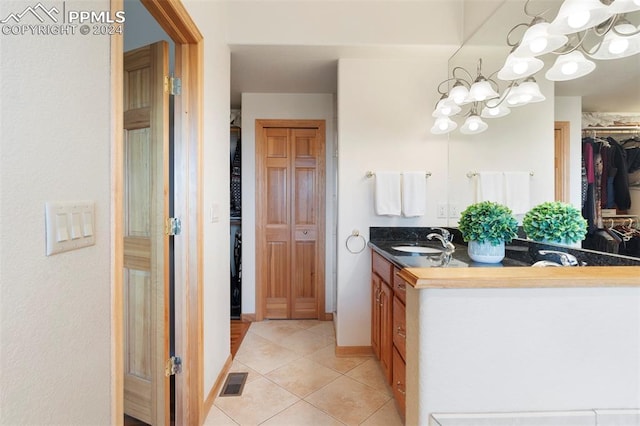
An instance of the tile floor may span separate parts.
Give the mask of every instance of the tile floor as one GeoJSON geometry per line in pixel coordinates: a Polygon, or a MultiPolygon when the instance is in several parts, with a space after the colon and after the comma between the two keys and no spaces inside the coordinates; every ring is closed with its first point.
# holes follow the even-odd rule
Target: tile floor
{"type": "Polygon", "coordinates": [[[237,397],[217,397],[205,421],[205,425],[224,425],[317,426],[348,425],[387,426],[402,425],[390,388],[385,381],[377,360],[372,357],[336,357],[333,322],[324,322],[313,320],[272,320],[252,324],[241,345],[230,371],[249,373],[242,395],[237,397]]]}

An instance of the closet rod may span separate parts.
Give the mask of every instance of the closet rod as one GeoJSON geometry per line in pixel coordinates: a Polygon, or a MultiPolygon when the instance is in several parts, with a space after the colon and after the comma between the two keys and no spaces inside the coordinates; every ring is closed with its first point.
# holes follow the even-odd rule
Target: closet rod
{"type": "Polygon", "coordinates": [[[599,133],[614,134],[612,133],[621,134],[625,134],[640,133],[640,126],[594,126],[592,127],[583,128],[582,131],[587,133],[592,132],[595,134],[599,133]]]}

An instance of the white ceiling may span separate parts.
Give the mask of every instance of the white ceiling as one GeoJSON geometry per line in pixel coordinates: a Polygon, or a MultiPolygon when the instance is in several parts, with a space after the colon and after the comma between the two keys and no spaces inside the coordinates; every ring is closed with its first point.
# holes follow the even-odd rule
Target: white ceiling
{"type": "MultiPolygon", "coordinates": [[[[394,58],[428,56],[433,50],[434,46],[282,46],[250,46],[230,46],[231,54],[231,108],[240,108],[241,93],[337,93],[337,66],[339,58],[394,58]]],[[[453,54],[456,46],[441,47],[443,52],[453,54]]]]}
{"type": "MultiPolygon", "coordinates": [[[[422,46],[400,47],[396,46],[374,47],[314,46],[256,46],[236,45],[231,47],[231,108],[240,108],[241,92],[272,93],[337,93],[337,58],[396,57],[426,55],[435,46],[422,46]]],[[[609,61],[597,61],[597,68],[592,74],[570,82],[556,83],[556,96],[583,96],[583,110],[606,112],[640,112],[640,54],[629,58],[609,61]]],[[[484,44],[505,45],[506,35],[510,28],[519,23],[528,21],[522,10],[523,1],[508,0],[471,38],[472,44],[484,44]]],[[[561,0],[550,0],[550,4],[559,4],[561,0]]],[[[552,10],[550,18],[556,15],[552,10]]],[[[453,47],[449,47],[453,55],[453,47]]]]}

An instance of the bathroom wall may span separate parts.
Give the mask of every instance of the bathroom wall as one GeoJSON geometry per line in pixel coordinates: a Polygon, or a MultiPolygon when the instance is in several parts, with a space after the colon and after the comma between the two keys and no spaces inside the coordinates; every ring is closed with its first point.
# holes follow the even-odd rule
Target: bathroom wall
{"type": "Polygon", "coordinates": [[[338,67],[338,177],[338,226],[337,341],[339,346],[370,346],[370,281],[371,255],[368,249],[358,254],[349,253],[344,243],[353,230],[357,230],[368,239],[368,226],[415,226],[446,225],[446,219],[437,219],[436,208],[438,203],[446,202],[448,193],[447,136],[430,135],[432,109],[438,99],[435,89],[437,83],[446,77],[447,61],[452,49],[433,47],[423,56],[417,55],[410,59],[340,59],[338,67]],[[379,170],[428,170],[433,174],[427,181],[427,208],[425,216],[414,218],[376,216],[374,211],[373,196],[374,180],[365,176],[365,172],[379,170]]]}
{"type": "MultiPolygon", "coordinates": [[[[522,171],[533,172],[530,182],[530,203],[532,207],[540,203],[554,199],[554,180],[549,177],[554,175],[554,88],[553,83],[539,77],[537,82],[546,98],[543,102],[535,103],[511,109],[511,113],[504,117],[484,120],[489,126],[485,132],[475,135],[465,135],[458,131],[464,120],[456,117],[459,128],[450,133],[449,146],[449,184],[451,188],[449,202],[459,212],[476,201],[476,192],[477,178],[468,178],[466,173],[482,171],[522,171]]],[[[458,52],[449,65],[450,70],[455,66],[461,66],[470,71],[474,77],[479,58],[481,58],[483,75],[489,76],[501,68],[508,53],[503,46],[470,46],[458,52]]],[[[503,93],[508,83],[496,79],[503,93]]],[[[456,226],[458,217],[451,217],[450,225],[456,226]]]]}
{"type": "MultiPolygon", "coordinates": [[[[0,355],[0,424],[113,424],[112,407],[111,270],[111,198],[110,55],[110,37],[77,34],[52,36],[14,35],[2,34],[0,46],[0,116],[2,133],[0,167],[0,355]],[[45,203],[49,201],[88,201],[95,203],[94,228],[96,243],[92,246],[51,256],[45,256],[45,203]]],[[[22,1],[1,1],[0,17],[22,12],[29,3],[22,1]]],[[[109,0],[98,0],[90,3],[92,11],[109,10],[109,0]]],[[[67,0],[67,10],[87,9],[88,2],[67,0]]]]}
{"type": "Polygon", "coordinates": [[[336,164],[335,160],[336,138],[334,98],[333,94],[288,94],[242,93],[242,158],[243,164],[242,175],[243,193],[242,204],[243,208],[242,217],[243,222],[242,233],[243,240],[242,255],[242,313],[255,314],[255,263],[255,219],[255,120],[260,119],[315,119],[326,120],[326,218],[326,256],[325,261],[326,293],[325,306],[326,312],[335,312],[335,266],[336,262],[335,249],[335,232],[336,164]]]}

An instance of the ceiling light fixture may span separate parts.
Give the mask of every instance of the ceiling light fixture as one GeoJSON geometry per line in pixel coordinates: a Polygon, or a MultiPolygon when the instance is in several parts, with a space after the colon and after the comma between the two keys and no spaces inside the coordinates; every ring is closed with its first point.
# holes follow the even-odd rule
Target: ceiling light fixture
{"type": "Polygon", "coordinates": [[[497,78],[508,80],[522,77],[513,72],[515,57],[519,57],[521,62],[549,53],[559,55],[554,64],[544,76],[551,81],[564,81],[579,78],[593,71],[597,65],[589,59],[607,60],[621,58],[640,53],[640,28],[633,25],[626,18],[626,14],[640,11],[640,0],[564,0],[555,18],[549,23],[541,16],[549,10],[536,14],[530,13],[528,7],[531,0],[527,0],[524,6],[525,15],[533,18],[529,24],[519,24],[513,27],[507,35],[507,44],[513,48],[497,78]],[[515,30],[523,26],[528,27],[519,41],[514,43],[511,38],[515,30]]]}
{"type": "Polygon", "coordinates": [[[482,72],[482,59],[479,59],[477,69],[477,73],[475,79],[464,67],[455,67],[452,72],[452,77],[440,83],[438,88],[441,98],[437,103],[432,115],[436,120],[430,132],[434,134],[443,134],[448,133],[456,129],[459,125],[451,118],[458,115],[464,117],[465,120],[459,131],[464,134],[477,134],[487,130],[488,124],[481,118],[497,118],[502,117],[510,113],[511,100],[515,99],[512,95],[515,91],[518,101],[512,106],[520,106],[533,102],[545,100],[534,78],[530,76],[519,80],[510,81],[501,96],[498,83],[492,79],[494,73],[485,78],[482,72]],[[446,88],[453,82],[451,89],[447,93],[446,88]]]}

